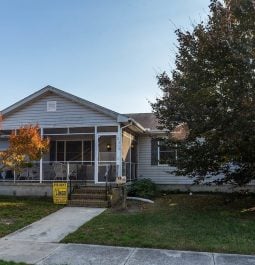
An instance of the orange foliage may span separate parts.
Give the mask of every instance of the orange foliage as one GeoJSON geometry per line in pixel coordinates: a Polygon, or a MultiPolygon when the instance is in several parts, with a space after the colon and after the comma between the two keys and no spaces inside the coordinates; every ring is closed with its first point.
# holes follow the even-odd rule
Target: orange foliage
{"type": "Polygon", "coordinates": [[[27,125],[20,128],[15,132],[13,131],[9,139],[10,145],[8,149],[4,152],[0,152],[0,160],[3,166],[6,167],[15,169],[19,168],[26,163],[30,161],[40,160],[43,154],[48,152],[49,146],[49,139],[42,139],[40,133],[40,129],[38,125],[32,126],[34,125],[27,125]]]}

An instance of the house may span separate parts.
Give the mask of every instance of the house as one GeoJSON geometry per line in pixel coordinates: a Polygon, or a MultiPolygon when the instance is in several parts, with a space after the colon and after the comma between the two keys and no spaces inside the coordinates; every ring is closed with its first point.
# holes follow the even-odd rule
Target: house
{"type": "Polygon", "coordinates": [[[35,124],[40,125],[41,135],[50,139],[50,151],[39,161],[34,161],[29,168],[25,168],[23,172],[13,172],[8,170],[0,174],[0,194],[35,195],[46,195],[50,193],[52,181],[65,181],[69,180],[94,185],[103,185],[107,183],[115,183],[117,176],[126,176],[127,182],[142,178],[148,178],[162,187],[177,189],[190,188],[192,180],[184,176],[176,176],[172,172],[178,155],[175,150],[170,150],[160,143],[159,138],[166,136],[166,131],[157,129],[158,125],[155,116],[151,113],[121,114],[85,100],[51,86],[47,86],[7,108],[1,112],[0,131],[0,152],[8,148],[8,136],[22,125],[35,124]],[[171,159],[172,165],[164,161],[171,159]]]}

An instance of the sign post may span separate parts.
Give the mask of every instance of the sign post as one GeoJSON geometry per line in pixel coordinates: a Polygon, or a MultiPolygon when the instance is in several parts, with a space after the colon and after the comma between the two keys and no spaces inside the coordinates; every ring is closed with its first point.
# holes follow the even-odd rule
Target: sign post
{"type": "Polygon", "coordinates": [[[54,204],[67,204],[68,200],[68,190],[67,183],[63,182],[56,182],[54,183],[53,184],[53,200],[54,204]]]}

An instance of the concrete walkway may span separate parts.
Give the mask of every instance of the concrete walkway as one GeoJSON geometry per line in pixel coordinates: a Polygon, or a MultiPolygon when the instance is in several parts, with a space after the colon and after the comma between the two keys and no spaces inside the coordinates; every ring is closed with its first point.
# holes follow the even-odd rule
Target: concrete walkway
{"type": "Polygon", "coordinates": [[[101,213],[106,209],[99,208],[95,208],[73,207],[65,207],[58,211],[49,215],[42,219],[9,235],[4,238],[5,240],[20,241],[46,242],[58,242],[62,240],[65,236],[78,229],[82,225],[101,213]]]}
{"type": "Polygon", "coordinates": [[[24,262],[29,264],[44,265],[255,265],[255,256],[233,255],[228,255],[212,253],[177,251],[154,249],[148,249],[121,247],[102,246],[74,244],[61,244],[57,243],[67,235],[89,220],[101,213],[104,209],[81,208],[75,207],[66,207],[26,227],[0,239],[0,259],[8,261],[24,262]]]}

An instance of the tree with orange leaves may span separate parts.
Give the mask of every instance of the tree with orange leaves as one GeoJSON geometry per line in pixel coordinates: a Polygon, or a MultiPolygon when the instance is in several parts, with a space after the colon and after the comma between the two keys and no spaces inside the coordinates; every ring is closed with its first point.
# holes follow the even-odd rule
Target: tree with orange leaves
{"type": "Polygon", "coordinates": [[[10,169],[18,170],[23,167],[28,163],[32,161],[40,160],[43,155],[48,152],[49,146],[49,139],[43,139],[40,134],[40,129],[38,125],[32,126],[34,125],[27,125],[20,128],[11,134],[9,140],[10,145],[8,149],[4,152],[0,152],[0,171],[1,171],[7,168],[10,169]]]}

